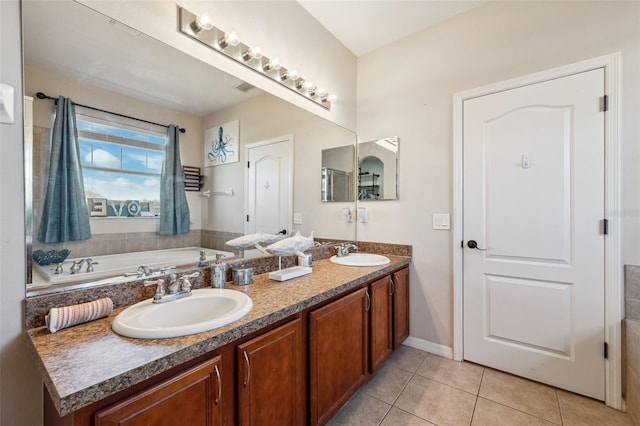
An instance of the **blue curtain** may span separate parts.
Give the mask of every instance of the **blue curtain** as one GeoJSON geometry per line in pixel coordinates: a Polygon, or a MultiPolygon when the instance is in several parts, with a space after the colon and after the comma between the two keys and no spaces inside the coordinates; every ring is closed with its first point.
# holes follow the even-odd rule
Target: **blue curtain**
{"type": "Polygon", "coordinates": [[[57,108],[52,133],[48,181],[46,193],[38,235],[38,240],[47,243],[84,240],[91,239],[89,216],[85,195],[76,124],[75,107],[74,103],[70,100],[60,96],[56,104],[57,108]]]}
{"type": "Polygon", "coordinates": [[[188,233],[190,230],[190,214],[184,184],[184,177],[181,163],[179,147],[179,134],[178,127],[170,125],[167,130],[167,141],[165,149],[165,156],[161,176],[161,180],[160,191],[161,189],[160,202],[161,205],[159,235],[174,235],[188,233]]]}

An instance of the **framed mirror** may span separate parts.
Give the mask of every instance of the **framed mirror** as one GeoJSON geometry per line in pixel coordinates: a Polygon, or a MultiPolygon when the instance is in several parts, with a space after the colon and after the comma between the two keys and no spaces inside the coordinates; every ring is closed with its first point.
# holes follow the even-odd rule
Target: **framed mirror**
{"type": "Polygon", "coordinates": [[[354,200],[354,178],[353,174],[355,158],[355,147],[351,145],[322,150],[321,179],[321,201],[326,202],[348,202],[354,200]]]}
{"type": "Polygon", "coordinates": [[[364,142],[358,143],[358,162],[357,185],[358,201],[383,200],[398,200],[398,167],[399,145],[399,137],[390,137],[364,142]]]}
{"type": "MultiPolygon", "coordinates": [[[[195,58],[76,2],[23,2],[24,72],[25,96],[33,98],[33,130],[31,140],[25,142],[26,224],[33,223],[26,236],[29,262],[33,250],[71,250],[69,258],[93,257],[135,252],[193,247],[231,251],[225,242],[244,234],[246,218],[245,146],[287,136],[293,143],[291,210],[298,219],[286,231],[291,234],[299,229],[305,236],[313,231],[316,238],[355,240],[355,225],[344,223],[341,210],[322,203],[317,166],[321,161],[321,150],[345,146],[355,147],[355,133],[250,85],[195,58]],[[35,99],[38,91],[52,97],[65,96],[78,103],[162,124],[175,124],[187,130],[180,135],[181,165],[199,168],[204,182],[199,191],[188,191],[187,196],[191,217],[191,231],[187,234],[164,237],[158,235],[158,220],[153,214],[141,215],[118,214],[90,217],[92,238],[85,241],[44,244],[36,240],[42,198],[46,188],[49,144],[54,108],[53,100],[35,99]],[[238,161],[212,165],[205,162],[210,146],[206,139],[207,131],[232,122],[238,122],[238,161]]],[[[119,117],[78,108],[77,112],[98,122],[162,133],[164,129],[119,117]]],[[[134,187],[130,181],[115,178],[104,186],[130,188],[130,192],[122,192],[121,200],[138,200],[144,205],[142,190],[134,187]]],[[[37,286],[51,286],[46,282],[33,283],[34,279],[27,281],[27,296],[32,295],[37,286]]],[[[103,194],[93,185],[91,198],[118,198],[103,194]]],[[[87,273],[80,281],[93,281],[87,273]]],[[[190,257],[188,263],[192,265],[199,259],[190,257]]],[[[280,228],[263,232],[280,232],[280,228]]],[[[28,276],[32,276],[30,263],[28,276]]]]}

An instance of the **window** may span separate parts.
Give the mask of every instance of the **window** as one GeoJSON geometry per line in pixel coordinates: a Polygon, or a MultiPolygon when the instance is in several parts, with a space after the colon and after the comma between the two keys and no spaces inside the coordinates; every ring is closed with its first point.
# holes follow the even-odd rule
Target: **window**
{"type": "Polygon", "coordinates": [[[166,135],[113,123],[100,121],[96,119],[78,115],[77,121],[80,155],[83,172],[84,186],[91,217],[136,217],[140,216],[153,217],[159,216],[160,194],[160,177],[164,156],[164,149],[166,141],[166,135]]]}

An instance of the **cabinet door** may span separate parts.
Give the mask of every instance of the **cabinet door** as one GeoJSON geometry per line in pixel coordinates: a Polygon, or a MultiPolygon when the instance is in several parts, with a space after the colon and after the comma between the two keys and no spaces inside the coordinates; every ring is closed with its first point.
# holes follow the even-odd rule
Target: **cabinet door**
{"type": "Polygon", "coordinates": [[[305,396],[303,376],[304,349],[302,335],[302,321],[297,319],[257,337],[237,347],[239,410],[239,425],[300,425],[304,423],[303,417],[305,396]]]}
{"type": "Polygon", "coordinates": [[[218,356],[162,382],[99,411],[95,415],[95,426],[102,426],[123,425],[130,426],[153,426],[192,425],[213,426],[222,424],[220,398],[222,386],[220,379],[221,357],[218,356]]]}
{"type": "Polygon", "coordinates": [[[310,313],[309,319],[310,335],[310,408],[311,424],[325,424],[366,380],[368,373],[368,353],[369,337],[368,321],[371,302],[367,289],[363,288],[354,292],[310,313]]]}
{"type": "Polygon", "coordinates": [[[392,274],[393,282],[393,349],[397,349],[409,335],[410,331],[409,287],[409,268],[404,268],[392,274]]]}
{"type": "Polygon", "coordinates": [[[392,332],[392,287],[391,276],[386,276],[370,284],[371,304],[371,370],[373,374],[389,357],[393,351],[392,332]]]}

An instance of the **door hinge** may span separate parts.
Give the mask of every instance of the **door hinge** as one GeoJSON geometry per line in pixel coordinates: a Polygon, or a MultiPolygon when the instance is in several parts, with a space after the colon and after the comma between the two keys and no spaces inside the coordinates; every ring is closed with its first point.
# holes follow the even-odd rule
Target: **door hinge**
{"type": "Polygon", "coordinates": [[[247,161],[247,168],[250,168],[250,161],[247,161]]]}
{"type": "Polygon", "coordinates": [[[608,95],[604,95],[602,104],[603,110],[604,112],[608,111],[608,95]]]}
{"type": "Polygon", "coordinates": [[[604,342],[604,358],[607,359],[608,359],[608,343],[606,342],[604,342]]]}
{"type": "Polygon", "coordinates": [[[609,226],[608,219],[604,218],[606,219],[603,219],[603,235],[608,235],[609,226]]]}
{"type": "Polygon", "coordinates": [[[461,240],[461,248],[464,248],[464,240],[461,240]]]}
{"type": "Polygon", "coordinates": [[[249,220],[249,216],[247,213],[246,218],[246,222],[249,222],[250,218],[249,220]]]}

